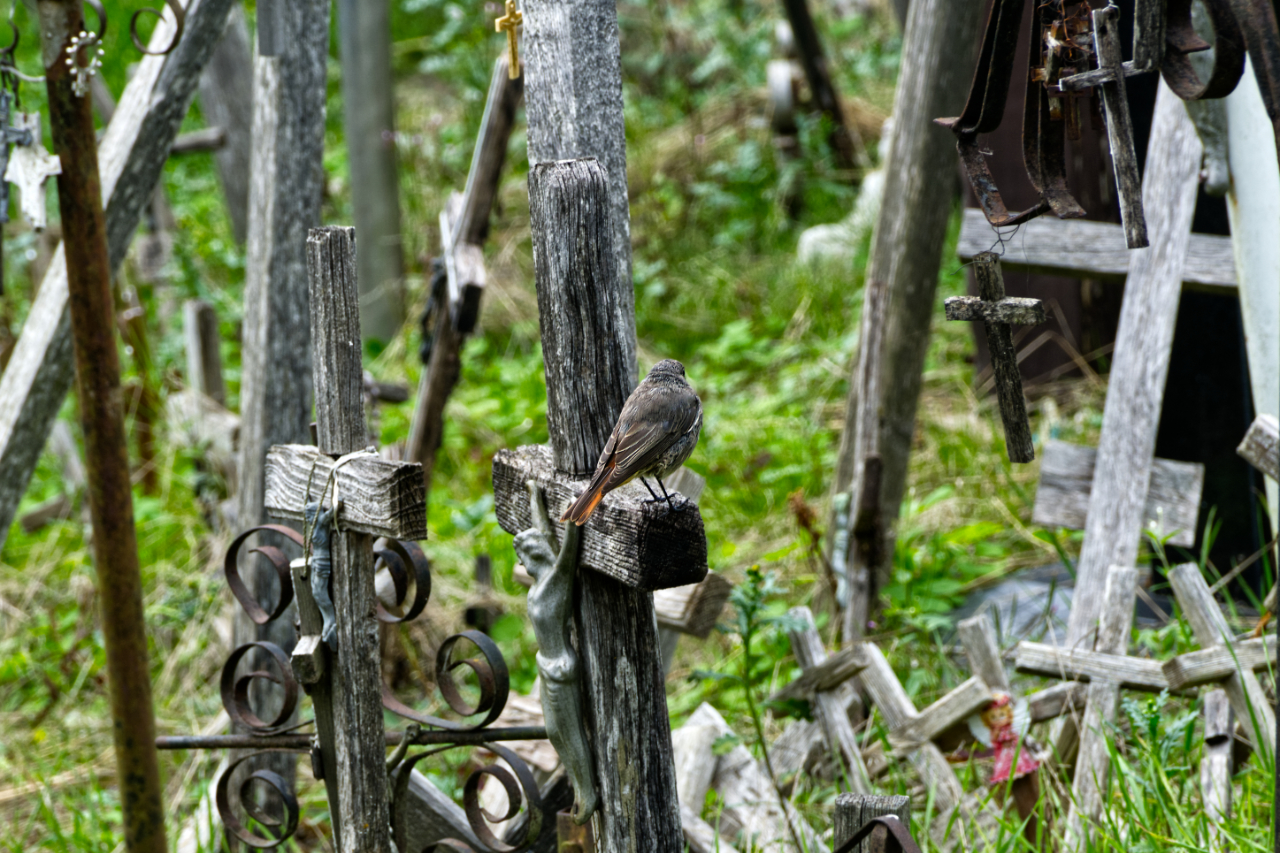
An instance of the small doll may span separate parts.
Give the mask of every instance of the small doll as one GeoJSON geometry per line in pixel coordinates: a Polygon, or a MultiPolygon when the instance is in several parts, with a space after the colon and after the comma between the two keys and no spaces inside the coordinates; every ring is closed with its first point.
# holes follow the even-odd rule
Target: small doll
{"type": "Polygon", "coordinates": [[[976,740],[994,751],[994,767],[990,782],[998,791],[998,799],[1003,800],[1003,790],[1010,790],[1020,816],[1024,822],[1024,836],[1032,845],[1036,844],[1037,828],[1036,807],[1040,797],[1039,781],[1037,771],[1044,759],[1040,749],[1028,735],[1030,720],[1029,708],[1025,702],[1014,702],[1008,694],[996,693],[994,699],[984,710],[968,719],[969,728],[976,740]]]}

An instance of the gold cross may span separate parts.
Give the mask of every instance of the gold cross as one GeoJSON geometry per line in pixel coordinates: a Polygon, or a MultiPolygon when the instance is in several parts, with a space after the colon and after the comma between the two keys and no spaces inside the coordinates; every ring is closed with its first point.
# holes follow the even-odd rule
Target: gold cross
{"type": "Polygon", "coordinates": [[[509,79],[517,79],[520,75],[520,69],[516,29],[522,22],[522,13],[516,10],[515,0],[506,0],[506,14],[495,20],[495,32],[506,31],[508,40],[509,79]]]}

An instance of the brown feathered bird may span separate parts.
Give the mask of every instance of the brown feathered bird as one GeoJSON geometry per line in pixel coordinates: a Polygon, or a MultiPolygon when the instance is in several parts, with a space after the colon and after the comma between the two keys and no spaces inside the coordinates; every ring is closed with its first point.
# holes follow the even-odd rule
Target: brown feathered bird
{"type": "Polygon", "coordinates": [[[662,479],[680,467],[691,454],[699,438],[702,421],[702,403],[685,379],[684,366],[678,361],[668,359],[658,362],[628,398],[598,462],[597,467],[588,487],[569,508],[561,519],[583,525],[598,506],[604,495],[639,476],[655,501],[666,500],[669,508],[674,509],[662,479]],[[656,478],[664,494],[659,498],[645,479],[646,475],[656,478]]]}

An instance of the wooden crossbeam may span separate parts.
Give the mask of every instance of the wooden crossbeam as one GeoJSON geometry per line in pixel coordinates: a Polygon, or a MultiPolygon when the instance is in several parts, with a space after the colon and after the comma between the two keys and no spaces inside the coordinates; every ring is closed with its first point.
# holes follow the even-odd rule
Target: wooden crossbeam
{"type": "Polygon", "coordinates": [[[935,740],[945,732],[988,706],[994,698],[992,691],[982,678],[973,676],[940,698],[910,719],[889,730],[890,743],[897,749],[917,748],[922,743],[935,740]]]}
{"type": "Polygon", "coordinates": [[[1231,645],[1220,645],[1176,656],[1162,664],[1163,672],[1171,690],[1175,691],[1224,681],[1238,672],[1267,670],[1275,667],[1277,658],[1277,636],[1270,635],[1263,638],[1245,640],[1231,645]]]}
{"type": "Polygon", "coordinates": [[[1280,427],[1275,416],[1263,414],[1255,418],[1241,444],[1237,449],[1237,453],[1260,471],[1275,480],[1280,480],[1280,427]]]}
{"type": "MultiPolygon", "coordinates": [[[[1000,246],[1002,266],[1007,270],[1122,282],[1128,274],[1132,258],[1126,244],[1122,226],[1110,223],[1040,217],[1021,225],[1000,246]]],[[[1185,287],[1216,293],[1234,293],[1238,286],[1231,238],[1193,233],[1189,237],[1185,262],[1181,275],[1185,287]]],[[[980,209],[965,209],[956,254],[967,261],[982,252],[992,250],[998,239],[980,209]]]]}
{"type": "MultiPolygon", "coordinates": [[[[1032,519],[1038,525],[1080,530],[1086,527],[1097,456],[1097,449],[1049,439],[1043,445],[1040,473],[1032,519]]],[[[1194,545],[1200,500],[1204,479],[1204,465],[1156,458],[1152,463],[1149,485],[1143,509],[1143,523],[1150,529],[1159,529],[1162,535],[1174,534],[1168,541],[1172,544],[1187,547],[1194,545]]]]}
{"type": "Polygon", "coordinates": [[[832,690],[857,675],[869,665],[869,659],[862,643],[829,655],[819,664],[806,670],[786,686],[772,694],[769,701],[778,705],[784,705],[793,701],[810,701],[814,694],[832,690]]]}
{"type": "Polygon", "coordinates": [[[1170,687],[1160,661],[1089,650],[1074,650],[1046,644],[1023,641],[1018,645],[1015,666],[1020,673],[1086,681],[1100,680],[1117,683],[1121,688],[1154,692],[1159,692],[1170,687]]]}

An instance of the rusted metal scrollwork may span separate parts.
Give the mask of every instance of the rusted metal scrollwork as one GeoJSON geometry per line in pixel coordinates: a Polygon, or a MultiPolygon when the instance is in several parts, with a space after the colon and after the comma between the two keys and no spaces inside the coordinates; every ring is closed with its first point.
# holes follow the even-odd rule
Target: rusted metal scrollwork
{"type": "Polygon", "coordinates": [[[282,733],[298,726],[287,724],[297,706],[298,694],[298,684],[293,675],[288,655],[273,642],[258,641],[244,644],[235,649],[224,664],[220,681],[220,691],[224,707],[233,721],[257,735],[272,735],[282,733]],[[282,686],[283,691],[281,709],[271,722],[262,721],[252,709],[249,699],[250,685],[259,680],[282,686]],[[280,674],[264,670],[255,670],[237,678],[236,671],[241,660],[253,649],[262,650],[274,663],[280,674]]]}
{"type": "Polygon", "coordinates": [[[505,660],[495,643],[487,636],[475,630],[469,630],[448,637],[441,645],[436,656],[436,684],[451,709],[460,716],[471,717],[480,714],[486,715],[476,724],[447,720],[415,711],[397,699],[384,684],[382,700],[384,708],[406,719],[429,726],[455,731],[476,731],[486,727],[498,719],[504,709],[509,693],[509,674],[505,660]],[[468,669],[475,675],[481,693],[474,706],[469,705],[454,682],[452,672],[461,667],[468,669]],[[462,639],[468,641],[480,651],[480,657],[452,660],[453,650],[462,639]]]}
{"type": "Polygon", "coordinates": [[[1227,0],[1204,0],[1204,6],[1214,30],[1214,41],[1212,45],[1198,35],[1192,23],[1192,0],[1169,0],[1166,10],[1167,14],[1165,52],[1161,70],[1162,77],[1174,93],[1186,101],[1223,98],[1233,91],[1243,74],[1246,49],[1244,36],[1227,0]],[[1214,64],[1209,80],[1202,81],[1188,57],[1192,53],[1210,49],[1214,49],[1214,64]]]}
{"type": "Polygon", "coordinates": [[[248,761],[268,753],[305,753],[307,750],[281,749],[258,750],[231,763],[218,780],[215,791],[215,803],[225,827],[237,838],[250,847],[264,849],[276,847],[293,835],[297,827],[299,816],[299,806],[288,782],[276,772],[266,769],[255,770],[246,777],[232,796],[231,783],[236,768],[248,761]],[[264,784],[274,791],[283,805],[284,819],[276,818],[249,794],[256,783],[264,784]],[[259,836],[250,831],[236,814],[241,810],[253,821],[273,831],[271,837],[259,836]]]}
{"type": "Polygon", "coordinates": [[[163,19],[163,11],[150,7],[145,7],[134,12],[130,21],[130,36],[136,48],[141,52],[148,55],[165,55],[171,52],[181,40],[185,26],[185,11],[181,3],[176,0],[166,0],[166,6],[173,13],[175,22],[174,31],[169,44],[162,50],[149,50],[138,34],[138,18],[145,13],[154,15],[159,19],[163,19]]]}
{"type": "MultiPolygon", "coordinates": [[[[496,764],[483,767],[470,774],[464,786],[464,807],[471,829],[487,850],[496,853],[517,853],[528,848],[540,835],[545,816],[538,786],[528,766],[516,753],[497,743],[485,743],[482,747],[506,763],[507,767],[496,764]],[[505,813],[496,815],[484,809],[480,802],[480,788],[485,776],[494,778],[502,785],[509,805],[505,813]],[[512,820],[523,810],[527,808],[529,817],[524,836],[515,844],[504,842],[494,834],[488,824],[512,820]]],[[[419,761],[453,747],[443,747],[425,751],[405,758],[393,771],[391,808],[393,836],[400,851],[410,849],[410,840],[407,835],[404,806],[409,800],[408,791],[413,768],[419,761]]],[[[440,840],[463,851],[471,849],[469,845],[460,844],[456,839],[440,840]]]]}
{"type": "Polygon", "coordinates": [[[397,615],[389,611],[380,599],[377,604],[377,614],[380,621],[391,623],[409,622],[418,617],[424,610],[431,592],[430,564],[421,548],[415,543],[380,538],[375,544],[374,554],[378,564],[388,569],[396,595],[394,608],[403,614],[397,615]],[[414,596],[408,610],[404,610],[404,603],[408,594],[408,586],[411,569],[414,583],[414,596]]]}
{"type": "Polygon", "coordinates": [[[262,555],[272,564],[280,584],[280,597],[270,614],[261,606],[248,588],[239,574],[238,564],[239,550],[249,537],[258,532],[271,532],[285,537],[299,546],[303,546],[303,537],[293,529],[283,525],[268,524],[254,527],[243,532],[230,544],[224,560],[224,573],[229,587],[239,603],[255,624],[264,625],[281,616],[292,602],[294,594],[288,559],[280,549],[273,546],[263,545],[250,549],[249,553],[262,555]]]}

